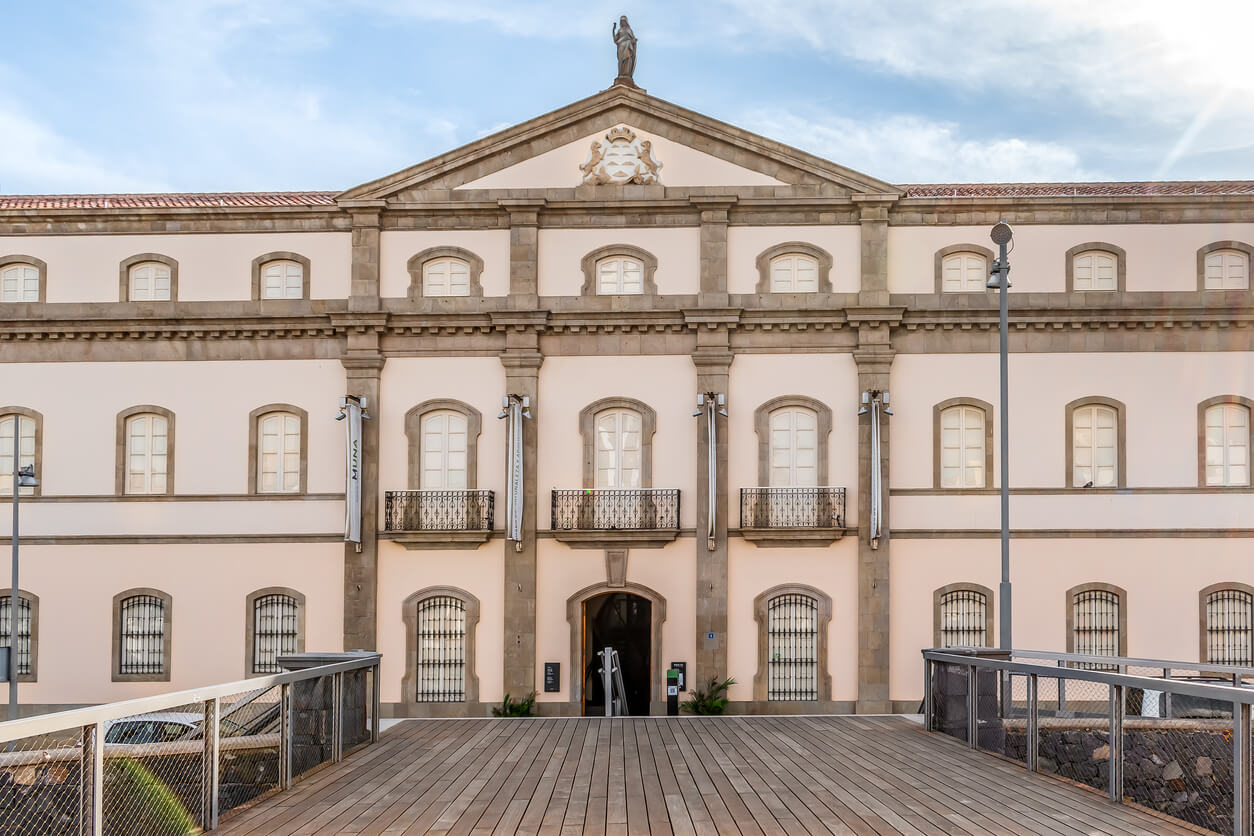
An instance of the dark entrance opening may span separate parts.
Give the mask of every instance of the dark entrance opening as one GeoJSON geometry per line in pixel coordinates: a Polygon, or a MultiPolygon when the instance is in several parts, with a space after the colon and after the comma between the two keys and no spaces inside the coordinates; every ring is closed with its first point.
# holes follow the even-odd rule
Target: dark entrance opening
{"type": "Polygon", "coordinates": [[[646,716],[650,713],[652,604],[648,599],[626,592],[610,592],[589,599],[583,603],[584,715],[605,716],[605,696],[598,653],[607,646],[617,650],[622,668],[622,678],[626,696],[628,714],[635,716],[646,716]]]}

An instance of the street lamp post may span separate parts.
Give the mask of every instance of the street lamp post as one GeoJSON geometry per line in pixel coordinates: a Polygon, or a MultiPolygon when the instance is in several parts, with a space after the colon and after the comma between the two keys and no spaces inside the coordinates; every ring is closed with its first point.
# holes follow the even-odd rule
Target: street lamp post
{"type": "Polygon", "coordinates": [[[33,465],[20,467],[21,415],[13,414],[13,428],[12,518],[11,539],[12,554],[11,563],[11,584],[9,600],[9,689],[8,720],[17,719],[18,701],[18,655],[17,651],[19,615],[19,498],[21,488],[38,486],[33,465]]]}
{"type": "Polygon", "coordinates": [[[1009,286],[1008,246],[1013,239],[1013,230],[1005,221],[999,221],[992,229],[990,235],[992,241],[999,246],[998,259],[994,262],[986,287],[999,289],[1000,384],[1000,487],[1001,509],[1001,579],[999,591],[999,648],[1004,651],[1012,650],[1012,592],[1010,578],[1008,428],[1008,308],[1007,293],[1009,286]]]}

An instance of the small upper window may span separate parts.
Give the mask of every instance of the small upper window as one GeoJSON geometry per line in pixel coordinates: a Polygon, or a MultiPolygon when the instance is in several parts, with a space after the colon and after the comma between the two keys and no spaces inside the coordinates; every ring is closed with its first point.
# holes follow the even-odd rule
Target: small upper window
{"type": "Polygon", "coordinates": [[[1117,289],[1117,262],[1115,254],[1092,250],[1077,254],[1073,258],[1074,289],[1078,291],[1112,291],[1117,289]]]}
{"type": "Polygon", "coordinates": [[[945,256],[942,262],[942,293],[985,291],[989,273],[987,259],[982,254],[971,252],[957,252],[945,256]]]}
{"type": "Polygon", "coordinates": [[[261,295],[263,299],[303,299],[304,271],[302,264],[288,260],[279,260],[266,263],[262,269],[261,295]]]}
{"type": "Polygon", "coordinates": [[[1250,484],[1249,458],[1250,428],[1250,409],[1243,404],[1223,403],[1207,407],[1205,414],[1205,477],[1207,486],[1245,486],[1250,484]]]}
{"type": "Polygon", "coordinates": [[[142,262],[131,267],[129,271],[129,279],[128,300],[133,301],[167,301],[171,299],[171,272],[169,266],[158,262],[142,262]]]}
{"type": "Polygon", "coordinates": [[[1236,250],[1226,249],[1209,253],[1205,259],[1205,289],[1210,290],[1245,289],[1249,287],[1249,257],[1246,253],[1236,250]]]}
{"type": "Polygon", "coordinates": [[[623,256],[617,256],[604,259],[596,263],[597,291],[598,295],[633,294],[637,295],[643,293],[644,264],[639,259],[623,256]]]}
{"type": "Polygon", "coordinates": [[[771,292],[817,292],[819,267],[817,259],[808,255],[797,253],[789,253],[774,257],[770,262],[771,292]]]}
{"type": "Polygon", "coordinates": [[[23,263],[15,263],[0,267],[0,301],[7,302],[39,302],[39,286],[40,280],[38,268],[32,265],[23,263]]]}
{"type": "Polygon", "coordinates": [[[423,296],[470,296],[470,266],[464,259],[450,257],[429,260],[423,266],[423,296]]]}

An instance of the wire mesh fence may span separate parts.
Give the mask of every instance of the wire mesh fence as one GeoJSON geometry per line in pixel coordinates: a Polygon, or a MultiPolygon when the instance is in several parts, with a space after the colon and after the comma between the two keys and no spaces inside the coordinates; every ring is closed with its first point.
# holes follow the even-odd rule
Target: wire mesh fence
{"type": "Polygon", "coordinates": [[[1028,743],[1027,739],[1028,687],[1027,677],[1004,674],[998,671],[986,670],[977,675],[978,696],[977,703],[977,748],[1022,762],[1027,763],[1028,743]]]}
{"type": "Polygon", "coordinates": [[[1126,718],[1123,732],[1123,799],[1219,833],[1233,833],[1233,725],[1229,711],[1229,719],[1170,719],[1126,718]]]}
{"type": "Polygon", "coordinates": [[[1110,778],[1110,686],[1102,683],[1080,680],[1057,679],[1052,682],[1053,687],[1041,687],[1037,746],[1039,771],[1060,776],[1102,791],[1108,791],[1110,778]]]}
{"type": "Polygon", "coordinates": [[[59,732],[24,738],[0,745],[0,834],[49,834],[53,836],[78,833],[80,806],[83,799],[80,767],[82,735],[80,727],[59,732]]]}
{"type": "Polygon", "coordinates": [[[101,801],[104,833],[114,836],[177,836],[193,832],[202,825],[204,750],[203,736],[205,716],[204,702],[198,701],[163,710],[116,719],[103,724],[104,752],[104,770],[101,801]]]}
{"type": "Polygon", "coordinates": [[[371,740],[372,732],[370,724],[370,709],[373,699],[372,695],[373,681],[369,671],[363,669],[342,673],[341,746],[343,753],[371,740]]]}
{"type": "Polygon", "coordinates": [[[218,798],[219,814],[223,815],[280,787],[281,772],[280,713],[281,687],[276,687],[239,693],[219,699],[218,733],[219,737],[218,798]]]}
{"type": "Polygon", "coordinates": [[[293,683],[291,690],[292,710],[292,770],[294,776],[300,776],[323,764],[331,761],[334,754],[334,730],[335,676],[322,676],[293,683]]]}

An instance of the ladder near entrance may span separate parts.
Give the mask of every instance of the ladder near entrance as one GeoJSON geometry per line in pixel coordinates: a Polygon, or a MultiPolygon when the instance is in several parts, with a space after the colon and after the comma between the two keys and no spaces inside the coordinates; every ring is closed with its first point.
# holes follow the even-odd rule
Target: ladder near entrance
{"type": "Polygon", "coordinates": [[[601,660],[600,672],[602,679],[605,698],[605,717],[629,716],[628,706],[621,674],[621,667],[617,651],[607,646],[597,654],[601,660]]]}

